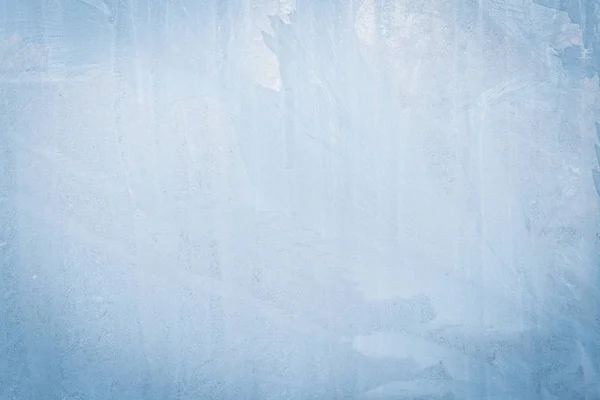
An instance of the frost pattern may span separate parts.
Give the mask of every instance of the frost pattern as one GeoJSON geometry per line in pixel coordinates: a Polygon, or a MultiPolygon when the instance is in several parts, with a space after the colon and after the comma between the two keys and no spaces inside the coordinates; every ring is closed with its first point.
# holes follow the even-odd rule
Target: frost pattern
{"type": "Polygon", "coordinates": [[[81,0],[1,1],[0,17],[0,399],[595,399],[600,398],[598,207],[600,180],[597,2],[505,0],[463,1],[418,0],[304,1],[81,0]]]}

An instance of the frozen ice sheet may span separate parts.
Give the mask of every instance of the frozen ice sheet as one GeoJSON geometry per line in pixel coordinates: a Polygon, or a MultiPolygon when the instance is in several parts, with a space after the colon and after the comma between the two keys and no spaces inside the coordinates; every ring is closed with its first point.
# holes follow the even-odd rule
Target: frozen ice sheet
{"type": "Polygon", "coordinates": [[[250,1],[218,0],[0,0],[0,399],[554,399],[599,399],[600,372],[598,234],[598,142],[597,1],[460,0],[250,1]]]}

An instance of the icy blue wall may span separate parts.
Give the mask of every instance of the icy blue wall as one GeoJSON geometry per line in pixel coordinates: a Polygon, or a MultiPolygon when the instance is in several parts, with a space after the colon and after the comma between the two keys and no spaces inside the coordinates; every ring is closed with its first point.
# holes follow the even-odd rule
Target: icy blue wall
{"type": "Polygon", "coordinates": [[[0,399],[555,399],[600,399],[600,309],[598,247],[599,147],[598,2],[418,0],[231,0],[0,0],[0,399]]]}

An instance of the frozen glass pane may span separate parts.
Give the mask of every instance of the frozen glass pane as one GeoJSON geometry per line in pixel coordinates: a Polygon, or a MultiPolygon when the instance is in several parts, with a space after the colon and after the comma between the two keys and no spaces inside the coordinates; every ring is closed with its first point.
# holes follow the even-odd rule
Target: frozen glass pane
{"type": "Polygon", "coordinates": [[[310,399],[519,399],[600,399],[600,299],[598,199],[600,194],[599,1],[587,0],[0,0],[0,400],[310,399]]]}

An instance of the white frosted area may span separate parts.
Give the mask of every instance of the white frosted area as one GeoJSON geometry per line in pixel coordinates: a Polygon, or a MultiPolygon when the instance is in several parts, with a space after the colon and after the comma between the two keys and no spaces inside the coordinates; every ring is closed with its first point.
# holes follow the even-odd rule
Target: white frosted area
{"type": "Polygon", "coordinates": [[[600,400],[600,295],[598,202],[599,80],[595,67],[600,49],[596,28],[600,9],[595,1],[459,0],[0,0],[0,400],[328,399],[509,399],[600,400]]]}

